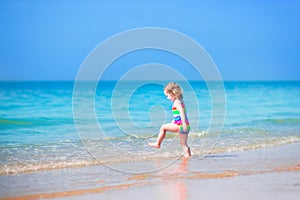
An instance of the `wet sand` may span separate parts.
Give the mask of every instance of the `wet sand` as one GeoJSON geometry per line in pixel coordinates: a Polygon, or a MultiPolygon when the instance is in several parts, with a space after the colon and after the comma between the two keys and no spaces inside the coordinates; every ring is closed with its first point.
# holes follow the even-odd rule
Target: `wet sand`
{"type": "MultiPolygon", "coordinates": [[[[116,199],[179,199],[259,199],[298,199],[300,195],[300,143],[290,144],[269,148],[236,152],[228,152],[220,154],[209,155],[204,159],[200,159],[195,156],[190,159],[179,159],[172,165],[162,170],[159,170],[154,173],[136,174],[120,172],[111,169],[105,166],[95,166],[58,170],[43,171],[31,173],[0,176],[0,199],[7,199],[116,199]]],[[[162,161],[148,161],[141,164],[132,163],[132,167],[140,167],[143,165],[155,165],[155,162],[164,162],[162,161]]]]}

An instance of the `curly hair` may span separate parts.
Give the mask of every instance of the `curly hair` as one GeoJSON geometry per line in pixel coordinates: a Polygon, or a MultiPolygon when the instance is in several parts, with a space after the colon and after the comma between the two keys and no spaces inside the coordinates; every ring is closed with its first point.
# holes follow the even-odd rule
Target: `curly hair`
{"type": "Polygon", "coordinates": [[[171,82],[169,83],[164,87],[164,91],[169,94],[180,100],[184,99],[183,98],[183,91],[181,87],[176,83],[175,82],[171,82]]]}

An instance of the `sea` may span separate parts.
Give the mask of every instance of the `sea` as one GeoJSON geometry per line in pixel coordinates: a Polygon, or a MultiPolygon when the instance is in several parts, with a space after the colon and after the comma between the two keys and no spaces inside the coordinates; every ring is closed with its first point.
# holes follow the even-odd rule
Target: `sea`
{"type": "MultiPolygon", "coordinates": [[[[162,124],[172,122],[171,103],[165,96],[163,92],[165,82],[157,81],[125,81],[121,83],[116,81],[88,82],[60,81],[11,81],[9,82],[0,82],[0,175],[27,173],[40,171],[102,165],[121,171],[137,172],[130,163],[141,164],[145,161],[166,159],[172,161],[177,159],[183,154],[177,133],[167,133],[160,149],[149,147],[147,142],[154,142],[162,124]]],[[[194,158],[204,159],[208,155],[272,147],[300,141],[300,81],[247,81],[222,82],[221,87],[213,88],[210,83],[202,81],[188,81],[180,84],[184,91],[183,95],[191,128],[188,142],[194,158]],[[222,90],[219,96],[214,94],[216,90],[222,90]]],[[[148,168],[144,171],[150,171],[155,169],[148,168]]]]}

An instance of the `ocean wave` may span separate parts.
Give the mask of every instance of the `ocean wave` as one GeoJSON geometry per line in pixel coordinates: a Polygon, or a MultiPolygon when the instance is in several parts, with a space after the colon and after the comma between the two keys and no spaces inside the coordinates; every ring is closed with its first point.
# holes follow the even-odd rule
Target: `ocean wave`
{"type": "Polygon", "coordinates": [[[55,126],[62,125],[73,124],[74,123],[73,118],[61,117],[49,118],[43,117],[39,117],[41,118],[28,118],[24,119],[20,118],[0,118],[0,128],[8,127],[17,128],[17,127],[26,126],[26,127],[31,126],[37,127],[40,126],[55,126]]]}
{"type": "MultiPolygon", "coordinates": [[[[0,166],[0,175],[10,174],[27,173],[38,171],[51,170],[69,168],[77,168],[95,165],[112,165],[117,166],[125,163],[129,163],[163,159],[178,159],[183,153],[180,147],[178,138],[170,138],[166,139],[161,149],[150,148],[145,146],[145,151],[135,151],[123,148],[121,145],[116,151],[115,147],[111,147],[105,152],[112,152],[109,154],[104,154],[104,151],[108,146],[103,147],[103,149],[97,149],[98,152],[102,154],[96,158],[91,155],[90,157],[73,157],[71,156],[67,159],[46,160],[42,161],[36,160],[33,162],[18,162],[5,164],[4,162],[0,166]]],[[[300,136],[291,136],[289,137],[275,137],[262,140],[245,138],[244,140],[235,141],[234,139],[219,139],[214,147],[212,148],[206,145],[207,138],[203,139],[199,138],[194,138],[191,148],[193,156],[205,158],[208,154],[220,154],[228,152],[251,150],[266,148],[298,142],[300,142],[300,136]]]]}
{"type": "Polygon", "coordinates": [[[267,119],[263,121],[267,122],[280,125],[292,124],[299,125],[300,123],[300,118],[283,118],[279,119],[267,119]]]}
{"type": "Polygon", "coordinates": [[[32,123],[28,121],[24,120],[10,119],[6,119],[0,118],[0,126],[11,125],[31,125],[32,123]]]}
{"type": "Polygon", "coordinates": [[[255,138],[245,138],[244,140],[240,140],[239,142],[227,140],[219,141],[215,148],[212,151],[212,153],[233,152],[238,151],[252,150],[264,148],[269,148],[282,145],[289,144],[297,142],[300,142],[300,137],[298,136],[290,136],[288,137],[279,137],[259,138],[261,139],[255,138]]]}
{"type": "MultiPolygon", "coordinates": [[[[103,140],[120,141],[127,140],[125,141],[140,140],[152,138],[156,138],[158,133],[156,134],[146,133],[144,134],[125,134],[117,136],[108,136],[103,138],[103,140]]],[[[208,132],[203,130],[199,131],[192,131],[189,133],[189,137],[196,138],[203,138],[208,135],[208,132]]],[[[165,139],[174,139],[178,138],[178,134],[177,133],[173,133],[169,132],[171,133],[166,134],[165,139]]]]}
{"type": "Polygon", "coordinates": [[[51,161],[46,162],[36,163],[23,163],[9,164],[5,164],[0,166],[0,175],[9,174],[27,173],[37,171],[52,170],[57,169],[72,168],[89,166],[99,164],[99,162],[95,160],[86,161],[73,160],[75,161],[55,161],[49,162],[51,161]]]}

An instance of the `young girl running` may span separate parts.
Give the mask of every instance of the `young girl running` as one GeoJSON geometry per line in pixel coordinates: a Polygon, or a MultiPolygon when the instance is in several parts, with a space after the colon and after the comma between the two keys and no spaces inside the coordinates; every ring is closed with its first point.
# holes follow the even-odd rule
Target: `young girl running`
{"type": "Polygon", "coordinates": [[[190,157],[191,155],[190,147],[187,145],[188,135],[190,129],[190,125],[187,117],[185,105],[183,101],[183,90],[177,83],[171,82],[166,85],[164,89],[164,93],[168,99],[172,101],[172,109],[173,119],[171,123],[163,124],[160,129],[156,142],[152,143],[148,143],[148,145],[153,147],[160,148],[160,146],[165,136],[167,131],[172,132],[177,132],[179,135],[180,143],[183,148],[185,157],[190,157]]]}

